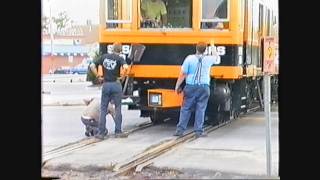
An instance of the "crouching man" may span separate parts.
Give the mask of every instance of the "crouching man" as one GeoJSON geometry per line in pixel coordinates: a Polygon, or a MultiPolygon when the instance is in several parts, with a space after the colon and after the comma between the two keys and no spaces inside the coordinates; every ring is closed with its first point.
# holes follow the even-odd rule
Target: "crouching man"
{"type": "MultiPolygon", "coordinates": [[[[84,125],[85,125],[86,129],[85,135],[89,137],[89,136],[93,136],[97,134],[98,133],[98,129],[100,112],[100,98],[91,98],[90,100],[84,99],[84,101],[87,106],[84,111],[81,117],[81,120],[84,125]]],[[[112,117],[114,121],[115,118],[115,106],[111,101],[108,105],[107,112],[108,115],[109,113],[112,117]]]]}

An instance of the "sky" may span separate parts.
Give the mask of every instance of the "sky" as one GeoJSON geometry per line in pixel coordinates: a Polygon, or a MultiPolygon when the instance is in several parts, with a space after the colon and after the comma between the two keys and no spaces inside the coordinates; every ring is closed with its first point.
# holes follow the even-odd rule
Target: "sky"
{"type": "Polygon", "coordinates": [[[49,2],[51,1],[51,7],[52,15],[53,17],[57,17],[58,13],[64,11],[66,11],[69,17],[76,22],[73,24],[85,24],[87,19],[91,20],[93,24],[98,24],[99,20],[99,0],[46,0],[42,0],[42,13],[43,17],[44,15],[48,17],[50,16],[50,7],[49,2]]]}
{"type": "Polygon", "coordinates": [[[86,24],[86,19],[90,19],[94,25],[99,23],[99,0],[47,0],[42,0],[42,14],[49,17],[50,13],[50,8],[49,1],[51,1],[52,5],[51,7],[52,13],[52,17],[57,16],[58,13],[63,11],[67,11],[67,13],[72,20],[75,21],[75,24],[86,24]]]}

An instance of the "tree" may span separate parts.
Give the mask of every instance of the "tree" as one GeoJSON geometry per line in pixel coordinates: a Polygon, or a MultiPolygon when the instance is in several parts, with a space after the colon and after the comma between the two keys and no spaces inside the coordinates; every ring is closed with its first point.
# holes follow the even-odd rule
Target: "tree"
{"type": "Polygon", "coordinates": [[[42,19],[42,29],[44,32],[48,32],[49,30],[50,21],[49,17],[43,16],[42,19]]]}
{"type": "Polygon", "coordinates": [[[92,58],[93,59],[91,63],[89,63],[88,68],[86,79],[87,81],[91,81],[93,85],[101,84],[101,82],[99,82],[98,78],[94,75],[90,68],[90,64],[93,63],[95,63],[101,58],[102,54],[101,52],[97,51],[96,51],[92,54],[94,54],[92,58]]]}
{"type": "Polygon", "coordinates": [[[53,17],[53,21],[57,26],[57,30],[59,31],[65,28],[69,25],[70,21],[70,18],[68,16],[66,11],[61,12],[59,13],[57,18],[55,17],[53,17]]]}

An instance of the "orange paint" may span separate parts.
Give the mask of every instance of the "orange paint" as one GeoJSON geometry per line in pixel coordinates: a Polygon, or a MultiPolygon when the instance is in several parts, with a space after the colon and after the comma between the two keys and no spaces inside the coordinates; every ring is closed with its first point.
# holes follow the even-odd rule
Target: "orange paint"
{"type": "Polygon", "coordinates": [[[242,78],[243,72],[243,68],[240,66],[215,66],[211,68],[211,77],[214,77],[216,79],[238,79],[242,78]]]}
{"type": "MultiPolygon", "coordinates": [[[[171,78],[178,78],[181,68],[181,66],[177,65],[176,66],[172,65],[133,65],[131,71],[129,75],[136,78],[162,78],[166,79],[171,78]]],[[[211,68],[211,77],[213,77],[216,79],[238,79],[242,77],[243,73],[243,68],[240,66],[215,66],[211,68]]]]}
{"type": "Polygon", "coordinates": [[[180,72],[181,66],[177,65],[154,65],[133,65],[129,74],[129,76],[131,76],[137,78],[178,78],[180,72]]]}

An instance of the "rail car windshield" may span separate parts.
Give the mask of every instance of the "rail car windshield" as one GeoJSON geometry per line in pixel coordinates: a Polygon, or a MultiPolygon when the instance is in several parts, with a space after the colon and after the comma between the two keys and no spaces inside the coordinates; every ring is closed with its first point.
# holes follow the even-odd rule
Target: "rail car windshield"
{"type": "Polygon", "coordinates": [[[228,29],[229,27],[229,0],[202,0],[202,9],[201,28],[204,29],[228,29]]]}
{"type": "Polygon", "coordinates": [[[192,28],[192,0],[141,0],[141,4],[140,9],[141,18],[140,26],[143,28],[157,28],[161,27],[174,28],[192,28]]]}

